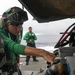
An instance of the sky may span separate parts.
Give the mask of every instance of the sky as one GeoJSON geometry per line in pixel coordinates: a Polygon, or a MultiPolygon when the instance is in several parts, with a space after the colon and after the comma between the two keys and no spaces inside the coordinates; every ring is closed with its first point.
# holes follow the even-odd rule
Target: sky
{"type": "MultiPolygon", "coordinates": [[[[29,15],[29,12],[27,12],[28,16],[28,21],[24,22],[23,27],[24,30],[23,35],[28,31],[28,27],[31,26],[33,27],[33,31],[37,34],[35,35],[44,35],[42,34],[48,35],[46,34],[51,35],[57,35],[61,32],[64,32],[67,28],[68,27],[75,22],[75,19],[67,19],[58,21],[54,21],[45,23],[39,23],[35,20],[33,20],[33,18],[30,13],[29,15]]],[[[22,8],[22,6],[18,0],[0,0],[0,15],[3,15],[1,14],[9,8],[14,7],[12,6],[17,6],[22,8]]],[[[27,11],[26,8],[25,11],[27,11]]]]}

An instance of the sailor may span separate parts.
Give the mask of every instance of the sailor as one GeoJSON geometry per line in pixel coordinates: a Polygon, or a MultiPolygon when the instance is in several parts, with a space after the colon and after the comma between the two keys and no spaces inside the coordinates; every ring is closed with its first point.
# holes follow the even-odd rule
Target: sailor
{"type": "Polygon", "coordinates": [[[20,74],[19,68],[17,64],[17,59],[20,54],[23,55],[27,55],[38,56],[43,57],[46,61],[51,62],[53,62],[54,58],[55,60],[55,55],[52,53],[45,51],[47,50],[42,49],[34,48],[23,45],[20,44],[22,38],[22,34],[23,30],[22,26],[25,20],[26,22],[28,19],[26,11],[25,11],[18,7],[13,7],[4,12],[1,19],[0,20],[0,35],[2,36],[4,43],[4,49],[6,53],[6,59],[7,61],[2,68],[2,72],[4,73],[7,72],[7,75],[12,75],[16,72],[19,74],[17,75],[21,75],[20,74]]]}
{"type": "MultiPolygon", "coordinates": [[[[33,31],[31,26],[29,27],[28,28],[28,32],[25,34],[23,39],[26,40],[27,44],[27,46],[34,47],[36,48],[35,40],[37,40],[37,38],[34,32],[33,31]]],[[[26,56],[26,65],[30,64],[29,63],[30,56],[26,56]]],[[[31,56],[33,57],[33,61],[36,61],[37,63],[38,59],[37,61],[36,56],[31,56]]]]}

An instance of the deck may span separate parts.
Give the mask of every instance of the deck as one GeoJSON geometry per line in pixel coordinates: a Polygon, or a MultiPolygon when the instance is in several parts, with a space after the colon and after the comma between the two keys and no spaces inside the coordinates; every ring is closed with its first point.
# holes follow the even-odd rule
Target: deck
{"type": "Polygon", "coordinates": [[[20,69],[22,73],[22,75],[37,75],[36,74],[40,69],[43,69],[47,67],[46,61],[42,58],[41,57],[37,57],[37,58],[39,61],[38,62],[34,62],[32,58],[30,58],[29,65],[26,65],[25,59],[27,59],[25,57],[21,57],[20,60],[20,69]],[[34,74],[33,74],[33,73],[34,73],[34,74]]]}

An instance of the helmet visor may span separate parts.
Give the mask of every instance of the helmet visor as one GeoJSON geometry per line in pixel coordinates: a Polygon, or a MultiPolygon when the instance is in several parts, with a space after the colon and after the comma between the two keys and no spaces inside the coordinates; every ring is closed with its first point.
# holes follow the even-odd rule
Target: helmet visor
{"type": "Polygon", "coordinates": [[[26,19],[25,16],[26,18],[26,14],[22,12],[18,12],[16,13],[15,13],[11,16],[10,16],[7,18],[9,23],[10,21],[12,24],[12,22],[16,24],[22,23],[27,20],[26,19]]]}
{"type": "Polygon", "coordinates": [[[3,18],[4,16],[7,20],[6,19],[7,23],[11,22],[9,23],[22,24],[23,24],[23,22],[28,20],[27,12],[17,7],[14,7],[9,10],[5,12],[4,11],[3,18]]]}

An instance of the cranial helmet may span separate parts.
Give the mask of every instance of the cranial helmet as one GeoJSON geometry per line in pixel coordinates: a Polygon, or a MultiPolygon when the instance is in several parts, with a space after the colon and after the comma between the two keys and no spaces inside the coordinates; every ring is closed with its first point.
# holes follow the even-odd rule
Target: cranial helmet
{"type": "Polygon", "coordinates": [[[28,20],[28,17],[26,11],[25,11],[18,7],[13,7],[7,10],[7,11],[3,13],[2,18],[3,18],[5,23],[10,23],[14,25],[14,24],[18,25],[16,24],[22,24],[23,22],[28,20]]]}

